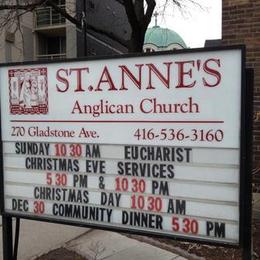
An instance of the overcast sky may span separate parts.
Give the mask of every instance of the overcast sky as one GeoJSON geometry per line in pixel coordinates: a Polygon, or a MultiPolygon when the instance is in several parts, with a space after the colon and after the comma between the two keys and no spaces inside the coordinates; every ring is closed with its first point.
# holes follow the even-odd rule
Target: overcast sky
{"type": "MultiPolygon", "coordinates": [[[[193,5],[189,4],[181,13],[177,7],[168,7],[162,16],[162,9],[159,5],[160,1],[157,2],[157,9],[160,15],[158,17],[158,25],[162,27],[166,27],[173,30],[179,34],[183,39],[188,47],[203,47],[206,39],[221,39],[221,24],[222,2],[221,0],[196,0],[202,7],[202,9],[193,5]]],[[[155,22],[154,17],[149,27],[154,26],[155,22]]]]}

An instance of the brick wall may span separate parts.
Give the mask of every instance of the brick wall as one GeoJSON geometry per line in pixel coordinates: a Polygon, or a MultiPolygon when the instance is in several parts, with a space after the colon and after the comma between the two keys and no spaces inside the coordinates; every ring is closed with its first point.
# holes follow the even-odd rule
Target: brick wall
{"type": "Polygon", "coordinates": [[[254,107],[253,137],[253,164],[254,168],[253,173],[254,191],[260,192],[260,0],[222,0],[222,39],[224,45],[245,44],[247,52],[247,67],[254,68],[255,74],[253,107],[254,107]]]}

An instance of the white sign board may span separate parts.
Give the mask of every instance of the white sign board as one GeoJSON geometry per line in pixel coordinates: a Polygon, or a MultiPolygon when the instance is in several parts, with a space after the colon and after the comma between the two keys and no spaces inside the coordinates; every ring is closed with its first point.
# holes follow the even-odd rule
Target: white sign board
{"type": "Polygon", "coordinates": [[[27,217],[52,220],[74,224],[83,224],[97,227],[124,230],[204,241],[234,244],[239,244],[240,140],[242,49],[229,49],[227,50],[202,51],[97,60],[49,63],[45,64],[19,64],[0,67],[1,93],[1,107],[4,173],[4,207],[6,213],[27,217]]]}

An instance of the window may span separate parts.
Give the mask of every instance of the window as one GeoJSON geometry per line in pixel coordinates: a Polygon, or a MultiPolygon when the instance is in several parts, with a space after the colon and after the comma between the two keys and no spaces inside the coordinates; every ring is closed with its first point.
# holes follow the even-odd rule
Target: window
{"type": "Polygon", "coordinates": [[[53,37],[47,37],[39,34],[38,37],[38,56],[37,54],[38,59],[45,59],[64,58],[66,55],[66,40],[65,36],[53,37]]]}

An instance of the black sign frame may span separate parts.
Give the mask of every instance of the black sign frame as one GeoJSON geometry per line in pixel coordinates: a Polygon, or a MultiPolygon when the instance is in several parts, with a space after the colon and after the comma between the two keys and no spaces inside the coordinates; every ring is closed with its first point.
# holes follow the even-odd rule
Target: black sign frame
{"type": "MultiPolygon", "coordinates": [[[[249,246],[247,241],[251,241],[251,203],[252,193],[251,189],[252,183],[251,173],[252,165],[252,125],[253,81],[253,74],[251,70],[246,72],[245,63],[245,46],[241,45],[236,45],[234,46],[216,47],[192,49],[188,49],[153,53],[131,54],[124,55],[92,57],[85,58],[69,59],[54,61],[44,61],[44,64],[79,61],[83,61],[125,58],[132,57],[155,56],[163,54],[174,54],[197,53],[232,50],[240,50],[242,55],[241,80],[241,100],[240,155],[240,191],[239,198],[240,202],[239,211],[239,217],[240,221],[239,226],[239,242],[237,245],[215,241],[211,241],[200,239],[187,238],[171,235],[154,233],[150,231],[146,232],[137,230],[128,230],[120,228],[91,224],[86,224],[64,220],[56,220],[47,217],[31,216],[26,216],[23,214],[5,212],[4,201],[4,187],[3,164],[3,146],[2,135],[1,133],[0,159],[2,174],[0,178],[0,209],[3,220],[3,239],[4,259],[10,259],[12,246],[12,218],[22,218],[32,220],[48,222],[74,226],[93,228],[141,235],[175,239],[181,241],[193,242],[207,244],[217,246],[222,246],[234,248],[248,248],[249,246]]],[[[0,67],[18,65],[30,65],[43,64],[43,62],[37,61],[38,62],[25,62],[0,64],[0,67]]]]}

